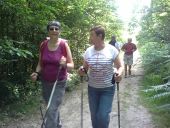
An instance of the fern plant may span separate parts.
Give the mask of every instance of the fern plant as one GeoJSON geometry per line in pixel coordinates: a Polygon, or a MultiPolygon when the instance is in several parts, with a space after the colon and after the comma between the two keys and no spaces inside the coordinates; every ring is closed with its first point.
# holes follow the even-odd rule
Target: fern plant
{"type": "MultiPolygon", "coordinates": [[[[154,95],[150,97],[151,99],[156,100],[166,97],[170,96],[170,81],[167,82],[167,83],[154,86],[152,86],[148,89],[145,89],[144,92],[146,93],[150,93],[153,92],[151,93],[156,92],[153,94],[154,95]]],[[[170,109],[170,102],[168,103],[166,103],[158,106],[157,108],[166,109],[170,109]]]]}

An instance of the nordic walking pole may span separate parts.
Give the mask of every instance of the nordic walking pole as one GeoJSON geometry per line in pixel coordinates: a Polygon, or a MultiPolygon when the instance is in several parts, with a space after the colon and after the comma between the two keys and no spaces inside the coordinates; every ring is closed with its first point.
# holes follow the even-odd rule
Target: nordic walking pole
{"type": "MultiPolygon", "coordinates": [[[[81,128],[83,128],[83,82],[84,76],[80,76],[81,84],[81,128]]],[[[80,70],[84,72],[87,76],[87,80],[88,80],[88,76],[87,71],[83,66],[79,67],[82,68],[80,70]]]]}
{"type": "Polygon", "coordinates": [[[43,123],[42,121],[41,128],[43,128],[44,125],[45,127],[46,118],[45,118],[47,114],[49,108],[51,104],[52,99],[54,94],[55,89],[58,82],[59,73],[62,67],[63,66],[60,66],[57,74],[57,78],[53,86],[52,91],[50,95],[50,96],[46,110],[45,115],[44,113],[44,118],[42,113],[42,115],[43,123]]]}
{"type": "Polygon", "coordinates": [[[120,104],[119,91],[119,82],[116,82],[117,88],[117,99],[118,111],[118,128],[120,128],[120,104]]]}
{"type": "Polygon", "coordinates": [[[81,84],[81,128],[83,128],[83,83],[82,85],[83,81],[83,76],[80,76],[81,84]]]}

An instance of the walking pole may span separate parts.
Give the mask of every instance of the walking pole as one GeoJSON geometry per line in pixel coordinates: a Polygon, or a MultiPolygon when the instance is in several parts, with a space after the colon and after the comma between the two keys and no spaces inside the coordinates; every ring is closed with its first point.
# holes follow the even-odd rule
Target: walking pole
{"type": "Polygon", "coordinates": [[[41,113],[43,121],[41,125],[41,128],[43,128],[44,125],[45,127],[46,117],[47,113],[49,108],[51,104],[52,99],[54,94],[55,89],[58,82],[58,78],[60,70],[61,70],[62,66],[60,66],[57,74],[57,78],[53,86],[52,91],[50,95],[50,96],[46,110],[45,115],[44,113],[44,117],[41,111],[41,113]]]}
{"type": "Polygon", "coordinates": [[[119,92],[119,82],[116,82],[117,86],[117,99],[118,111],[118,128],[120,128],[120,105],[119,92]]]}
{"type": "Polygon", "coordinates": [[[83,83],[82,85],[83,81],[83,76],[80,77],[81,83],[81,128],[83,128],[83,83]]]}
{"type": "MultiPolygon", "coordinates": [[[[81,128],[83,128],[83,83],[82,85],[84,77],[82,76],[80,76],[81,84],[81,128]]],[[[86,81],[87,80],[88,82],[88,77],[87,70],[85,68],[84,69],[82,65],[81,70],[83,70],[84,71],[87,77],[86,81]]]]}

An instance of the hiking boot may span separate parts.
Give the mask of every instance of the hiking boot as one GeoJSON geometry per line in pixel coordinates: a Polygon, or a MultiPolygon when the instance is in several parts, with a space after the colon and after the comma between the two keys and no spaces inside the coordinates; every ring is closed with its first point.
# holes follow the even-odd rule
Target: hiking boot
{"type": "Polygon", "coordinates": [[[62,125],[58,125],[57,128],[62,128],[62,125]]]}
{"type": "Polygon", "coordinates": [[[60,120],[59,123],[57,126],[57,128],[62,128],[62,124],[60,120]]]}

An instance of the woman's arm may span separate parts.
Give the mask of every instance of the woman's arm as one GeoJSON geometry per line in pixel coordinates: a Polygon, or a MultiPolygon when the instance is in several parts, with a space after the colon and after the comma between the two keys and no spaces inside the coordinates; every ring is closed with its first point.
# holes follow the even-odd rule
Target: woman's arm
{"type": "Polygon", "coordinates": [[[41,53],[39,53],[39,58],[37,66],[35,72],[34,71],[31,75],[31,79],[34,81],[36,81],[38,78],[40,74],[41,70],[41,53]]]}
{"type": "Polygon", "coordinates": [[[115,66],[117,69],[117,71],[115,76],[115,80],[116,82],[120,82],[122,78],[123,69],[123,65],[120,59],[119,54],[114,61],[115,66]]]}
{"type": "Polygon", "coordinates": [[[41,70],[41,53],[39,53],[39,58],[38,63],[36,68],[36,72],[39,72],[40,74],[41,70]]]}
{"type": "Polygon", "coordinates": [[[74,63],[72,58],[72,54],[69,46],[68,47],[68,43],[65,43],[66,50],[67,54],[66,63],[67,69],[70,70],[74,68],[74,63]]]}

